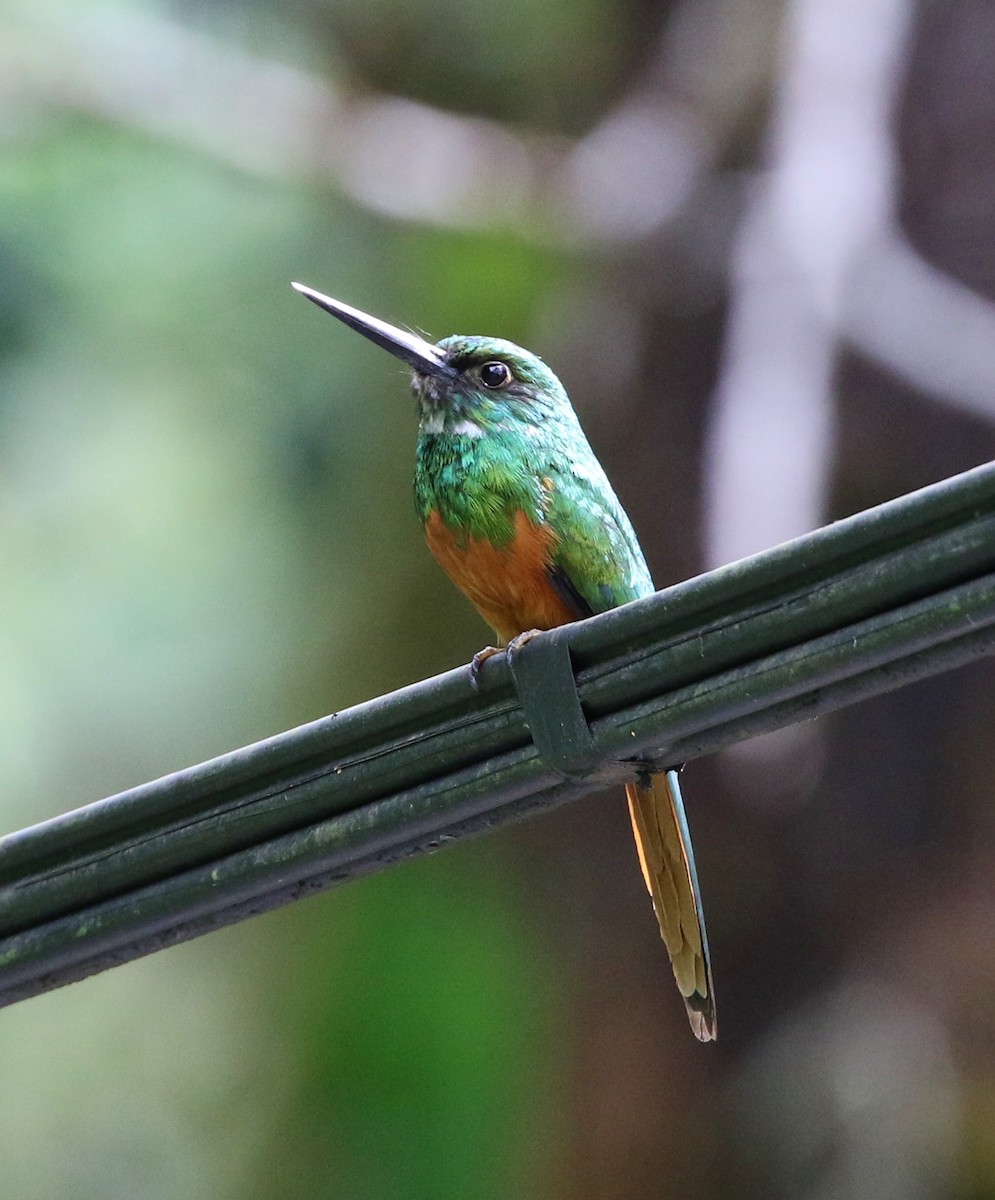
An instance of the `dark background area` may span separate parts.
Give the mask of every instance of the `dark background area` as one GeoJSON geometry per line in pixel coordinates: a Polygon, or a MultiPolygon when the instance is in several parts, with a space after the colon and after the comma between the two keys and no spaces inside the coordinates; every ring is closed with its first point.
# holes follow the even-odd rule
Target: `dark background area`
{"type": "MultiPolygon", "coordinates": [[[[409,496],[416,424],[403,369],[290,292],[292,278],[436,338],[455,331],[505,336],[541,353],[562,377],[663,586],[992,458],[995,445],[995,6],[980,0],[680,0],[655,4],[601,0],[255,0],[249,4],[0,0],[0,821],[10,830],[466,661],[489,635],[424,549],[409,496]]],[[[23,1200],[92,1198],[694,1200],[723,1196],[828,1200],[995,1197],[995,675],[985,662],[691,764],[683,776],[712,941],[721,1036],[715,1047],[693,1041],[637,870],[621,795],[605,795],[0,1012],[0,1195],[23,1200]]]]}

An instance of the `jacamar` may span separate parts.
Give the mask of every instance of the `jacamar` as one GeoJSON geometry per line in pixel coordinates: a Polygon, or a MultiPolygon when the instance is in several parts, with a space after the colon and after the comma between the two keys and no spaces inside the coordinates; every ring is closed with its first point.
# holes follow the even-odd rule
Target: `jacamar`
{"type": "MultiPolygon", "coordinates": [[[[519,636],[594,615],[653,592],[654,586],[634,531],[588,442],[561,382],[539,357],[502,338],[454,335],[434,344],[295,282],[302,295],[413,368],[412,386],[420,414],[414,484],[416,508],[431,552],[505,645],[519,636]]],[[[677,773],[642,774],[625,786],[639,861],[695,1036],[706,1042],[716,1036],[713,984],[695,864],[677,773]]],[[[476,665],[492,651],[490,647],[475,658],[476,665]]]]}

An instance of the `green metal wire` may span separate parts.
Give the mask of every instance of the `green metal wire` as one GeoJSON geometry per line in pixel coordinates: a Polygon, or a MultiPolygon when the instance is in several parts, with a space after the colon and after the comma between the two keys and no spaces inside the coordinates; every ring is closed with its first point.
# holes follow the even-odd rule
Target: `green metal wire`
{"type": "Polygon", "coordinates": [[[995,467],[987,465],[609,613],[533,640],[511,666],[504,655],[488,661],[476,689],[464,667],[0,839],[0,1004],[7,1004],[438,846],[553,806],[631,774],[635,762],[671,765],[763,732],[806,719],[995,651],[995,467]]]}

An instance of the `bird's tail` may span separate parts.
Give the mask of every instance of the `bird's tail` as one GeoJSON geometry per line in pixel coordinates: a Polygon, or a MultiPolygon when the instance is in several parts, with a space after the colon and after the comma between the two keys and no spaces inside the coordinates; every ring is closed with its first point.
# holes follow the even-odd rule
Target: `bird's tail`
{"type": "Polygon", "coordinates": [[[641,775],[637,782],[626,785],[630,816],[641,868],[673,967],[678,987],[685,1001],[692,1030],[701,1041],[714,1040],[717,1031],[710,960],[694,858],[677,773],[669,772],[652,775],[641,775]]]}

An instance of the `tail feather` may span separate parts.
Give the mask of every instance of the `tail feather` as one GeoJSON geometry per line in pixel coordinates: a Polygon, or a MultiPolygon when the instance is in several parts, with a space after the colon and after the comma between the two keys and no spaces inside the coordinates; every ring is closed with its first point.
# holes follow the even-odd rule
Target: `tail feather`
{"type": "Polygon", "coordinates": [[[714,1040],[717,1031],[710,960],[696,871],[687,822],[676,771],[641,777],[625,787],[639,861],[680,991],[685,1001],[692,1030],[701,1041],[714,1040]]]}

